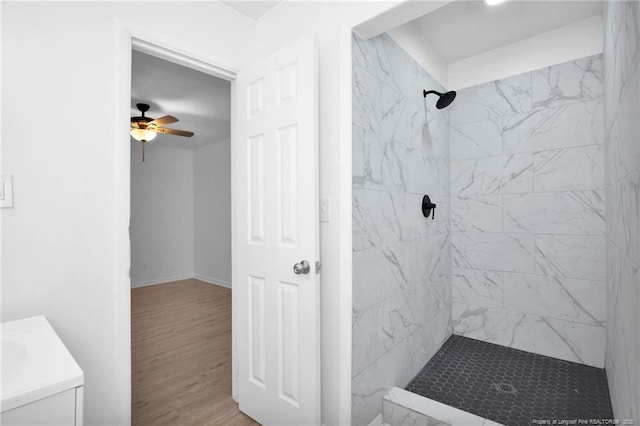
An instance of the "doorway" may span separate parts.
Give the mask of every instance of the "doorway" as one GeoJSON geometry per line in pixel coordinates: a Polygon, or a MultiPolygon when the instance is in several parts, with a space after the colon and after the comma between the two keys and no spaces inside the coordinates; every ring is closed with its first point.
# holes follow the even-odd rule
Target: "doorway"
{"type": "Polygon", "coordinates": [[[184,424],[202,424],[205,419],[237,424],[254,424],[249,418],[240,413],[231,397],[231,235],[230,82],[134,49],[132,56],[131,117],[141,116],[137,104],[148,104],[147,118],[171,117],[161,127],[194,132],[192,137],[159,133],[152,141],[143,143],[131,137],[131,287],[132,381],[132,424],[156,424],[160,421],[184,424]]]}

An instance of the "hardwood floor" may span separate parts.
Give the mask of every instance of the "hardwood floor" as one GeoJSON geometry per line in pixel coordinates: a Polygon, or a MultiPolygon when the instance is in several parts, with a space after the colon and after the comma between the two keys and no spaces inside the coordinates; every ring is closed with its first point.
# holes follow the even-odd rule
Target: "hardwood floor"
{"type": "Polygon", "coordinates": [[[252,419],[240,412],[231,397],[231,290],[194,279],[191,279],[132,289],[132,425],[257,425],[252,419]]]}

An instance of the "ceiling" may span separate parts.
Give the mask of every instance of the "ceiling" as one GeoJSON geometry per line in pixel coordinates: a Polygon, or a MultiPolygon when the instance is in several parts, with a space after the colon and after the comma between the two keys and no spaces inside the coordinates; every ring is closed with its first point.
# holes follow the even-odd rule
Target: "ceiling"
{"type": "Polygon", "coordinates": [[[601,14],[603,10],[603,0],[579,1],[508,1],[491,7],[481,0],[457,0],[410,22],[442,57],[448,64],[477,55],[497,48],[601,14]]]}
{"type": "Polygon", "coordinates": [[[140,116],[135,103],[146,103],[150,105],[150,109],[146,115],[153,118],[169,115],[176,117],[180,121],[165,127],[191,131],[196,134],[190,138],[160,134],[150,143],[182,148],[197,148],[230,138],[230,82],[212,76],[186,67],[133,50],[132,59],[132,87],[131,112],[132,116],[140,116]]]}
{"type": "Polygon", "coordinates": [[[232,0],[223,0],[224,3],[240,12],[249,17],[256,20],[266,13],[268,11],[277,5],[281,1],[254,1],[232,0]]]}

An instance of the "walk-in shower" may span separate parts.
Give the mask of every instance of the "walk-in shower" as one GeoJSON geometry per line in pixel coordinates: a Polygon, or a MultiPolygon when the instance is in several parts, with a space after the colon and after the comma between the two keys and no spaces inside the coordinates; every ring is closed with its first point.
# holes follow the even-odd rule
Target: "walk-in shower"
{"type": "Polygon", "coordinates": [[[403,39],[392,32],[366,40],[353,36],[353,270],[352,425],[366,425],[377,419],[391,425],[422,424],[463,425],[584,424],[617,424],[640,420],[639,349],[637,325],[638,240],[640,158],[636,150],[639,131],[632,117],[637,117],[640,92],[640,50],[634,42],[640,32],[640,2],[605,2],[605,52],[591,51],[581,56],[566,48],[562,57],[509,70],[492,61],[487,66],[491,74],[453,67],[428,70],[401,47],[403,39]],[[449,408],[456,416],[465,411],[469,421],[447,417],[449,408]],[[424,412],[417,409],[416,401],[426,402],[424,412]],[[626,51],[634,47],[633,59],[626,51]]]}

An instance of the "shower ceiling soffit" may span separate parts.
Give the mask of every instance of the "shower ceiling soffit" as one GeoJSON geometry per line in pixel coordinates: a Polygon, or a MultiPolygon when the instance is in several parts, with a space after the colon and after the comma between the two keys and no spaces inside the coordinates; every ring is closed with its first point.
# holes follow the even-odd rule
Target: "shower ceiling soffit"
{"type": "Polygon", "coordinates": [[[456,0],[406,24],[414,27],[419,33],[441,56],[449,64],[490,51],[516,42],[596,16],[603,15],[603,0],[571,1],[523,1],[513,0],[491,7],[480,0],[456,0]]]}

